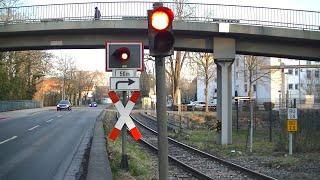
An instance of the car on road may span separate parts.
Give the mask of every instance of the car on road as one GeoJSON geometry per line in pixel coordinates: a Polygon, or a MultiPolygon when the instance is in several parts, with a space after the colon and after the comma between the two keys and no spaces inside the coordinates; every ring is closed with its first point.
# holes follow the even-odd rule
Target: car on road
{"type": "Polygon", "coordinates": [[[61,100],[57,105],[57,111],[65,110],[69,110],[70,112],[71,108],[71,102],[70,104],[69,100],[61,100]]]}
{"type": "Polygon", "coordinates": [[[90,104],[89,102],[89,107],[97,107],[97,103],[95,102],[91,102],[90,104]]]}

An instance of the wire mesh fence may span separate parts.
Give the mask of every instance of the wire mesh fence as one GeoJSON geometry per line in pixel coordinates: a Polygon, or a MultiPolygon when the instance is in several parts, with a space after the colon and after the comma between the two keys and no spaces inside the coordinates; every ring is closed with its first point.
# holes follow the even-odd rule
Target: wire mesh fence
{"type": "Polygon", "coordinates": [[[40,102],[32,100],[17,100],[13,101],[0,101],[0,112],[10,111],[17,110],[26,109],[39,108],[40,106],[40,102]]]}
{"type": "MultiPolygon", "coordinates": [[[[164,6],[171,8],[174,12],[176,17],[175,20],[183,21],[217,23],[218,22],[224,22],[262,26],[281,27],[285,28],[302,29],[314,30],[318,31],[320,26],[320,12],[313,11],[261,7],[246,6],[213,4],[164,2],[163,2],[164,6]]],[[[147,10],[153,9],[153,2],[145,2],[141,1],[137,2],[125,2],[102,2],[78,3],[39,5],[14,7],[0,8],[0,22],[4,24],[11,23],[29,23],[55,21],[77,21],[94,20],[94,8],[98,7],[101,13],[101,20],[144,19],[146,19],[147,10]]]]}
{"type": "MultiPolygon", "coordinates": [[[[320,113],[319,102],[317,98],[315,98],[311,101],[307,99],[290,98],[281,100],[267,99],[260,99],[253,102],[252,114],[253,130],[253,138],[256,144],[262,145],[265,143],[269,144],[271,150],[286,152],[288,148],[287,112],[288,108],[297,107],[298,114],[297,118],[298,128],[296,132],[293,132],[294,142],[294,151],[310,152],[320,150],[320,142],[318,138],[320,135],[320,113]]],[[[180,113],[177,111],[168,110],[168,128],[172,136],[185,139],[187,143],[195,144],[205,146],[211,144],[218,143],[218,135],[221,130],[221,122],[218,120],[216,111],[211,111],[207,113],[202,110],[188,110],[186,109],[180,113]]],[[[251,121],[250,100],[242,100],[237,102],[233,101],[232,121],[234,138],[235,143],[247,148],[249,146],[250,126],[251,121]]],[[[147,110],[148,114],[156,117],[156,110],[147,110]]],[[[204,149],[211,148],[213,146],[204,147],[204,149]]]]}
{"type": "Polygon", "coordinates": [[[320,143],[318,139],[320,127],[320,110],[319,105],[316,100],[310,101],[303,99],[290,98],[292,99],[289,99],[274,101],[270,99],[260,99],[259,102],[255,101],[253,102],[253,112],[250,111],[250,102],[248,101],[239,102],[234,104],[233,115],[233,125],[237,131],[246,130],[249,132],[251,119],[251,112],[253,115],[253,127],[255,131],[265,132],[266,136],[265,139],[270,142],[275,142],[277,149],[282,150],[287,149],[288,138],[287,140],[288,132],[288,127],[287,123],[288,117],[288,108],[297,108],[297,118],[298,128],[296,132],[293,132],[294,136],[294,149],[297,151],[312,151],[320,149],[320,143]]]}

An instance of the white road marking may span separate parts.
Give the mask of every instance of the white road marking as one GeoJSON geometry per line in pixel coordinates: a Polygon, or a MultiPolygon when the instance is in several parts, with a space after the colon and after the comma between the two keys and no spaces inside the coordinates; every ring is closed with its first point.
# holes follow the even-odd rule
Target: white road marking
{"type": "Polygon", "coordinates": [[[54,120],[52,119],[45,121],[48,123],[54,120]]]}
{"type": "Polygon", "coordinates": [[[0,141],[0,145],[5,143],[18,137],[16,136],[14,136],[10,138],[1,142],[0,141]]]}
{"type": "Polygon", "coordinates": [[[57,117],[62,117],[62,115],[58,115],[57,117]]]}
{"type": "Polygon", "coordinates": [[[29,129],[27,130],[30,131],[31,131],[36,128],[40,126],[38,125],[37,125],[29,129]]]}

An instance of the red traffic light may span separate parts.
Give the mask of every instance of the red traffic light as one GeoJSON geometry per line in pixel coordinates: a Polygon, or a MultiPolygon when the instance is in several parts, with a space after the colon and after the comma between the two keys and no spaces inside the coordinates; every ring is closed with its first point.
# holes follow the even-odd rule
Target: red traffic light
{"type": "Polygon", "coordinates": [[[127,62],[129,60],[130,56],[130,51],[129,49],[125,47],[121,47],[121,48],[116,49],[112,55],[116,57],[118,59],[123,63],[127,62]]]}
{"type": "Polygon", "coordinates": [[[154,29],[160,31],[164,30],[171,26],[174,16],[172,10],[166,7],[159,7],[151,11],[149,18],[150,26],[154,29]]]}

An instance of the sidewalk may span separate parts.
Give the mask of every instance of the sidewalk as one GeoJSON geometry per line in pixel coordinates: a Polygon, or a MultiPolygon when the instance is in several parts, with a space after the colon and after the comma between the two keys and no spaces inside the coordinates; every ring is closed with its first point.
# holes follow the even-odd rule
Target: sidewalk
{"type": "Polygon", "coordinates": [[[113,180],[110,165],[107,157],[106,144],[104,134],[102,119],[105,114],[105,110],[97,120],[95,124],[93,137],[90,154],[88,172],[87,176],[87,180],[113,180]]]}

